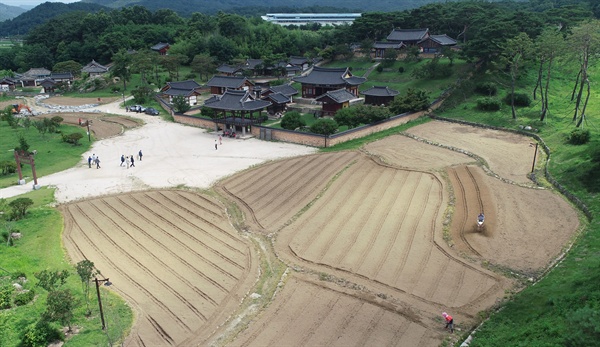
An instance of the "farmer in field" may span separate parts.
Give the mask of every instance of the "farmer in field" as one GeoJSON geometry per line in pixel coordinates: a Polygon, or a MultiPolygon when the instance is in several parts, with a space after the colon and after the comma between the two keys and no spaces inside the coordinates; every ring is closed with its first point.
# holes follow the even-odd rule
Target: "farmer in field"
{"type": "Polygon", "coordinates": [[[454,328],[453,317],[445,312],[443,312],[442,315],[444,318],[446,322],[446,324],[445,328],[447,329],[449,328],[452,334],[454,332],[454,328]]]}

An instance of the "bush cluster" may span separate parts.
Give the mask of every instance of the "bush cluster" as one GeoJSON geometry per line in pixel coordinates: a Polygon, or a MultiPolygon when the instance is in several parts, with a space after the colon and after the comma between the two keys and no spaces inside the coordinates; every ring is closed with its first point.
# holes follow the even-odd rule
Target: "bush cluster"
{"type": "Polygon", "coordinates": [[[575,128],[577,129],[572,130],[570,134],[567,137],[567,142],[570,144],[576,145],[580,145],[588,143],[590,139],[590,131],[587,129],[575,128]]]}
{"type": "Polygon", "coordinates": [[[475,92],[478,94],[488,96],[495,96],[497,93],[498,89],[496,84],[492,82],[480,82],[482,83],[478,83],[475,87],[475,92]]]}
{"type": "Polygon", "coordinates": [[[62,134],[62,141],[68,143],[75,145],[79,145],[79,140],[84,137],[83,136],[81,133],[73,133],[69,134],[62,134]]]}
{"type": "Polygon", "coordinates": [[[485,97],[483,98],[479,98],[477,101],[477,109],[484,111],[496,111],[500,110],[501,106],[501,102],[496,98],[490,97],[485,97]]]}
{"type": "MultiPolygon", "coordinates": [[[[526,94],[522,93],[514,93],[514,105],[518,107],[525,107],[530,106],[531,102],[531,101],[530,97],[526,94]]],[[[505,96],[504,101],[507,105],[511,105],[511,95],[510,93],[505,96]]]]}
{"type": "Polygon", "coordinates": [[[7,175],[15,173],[17,168],[16,163],[13,161],[3,161],[1,162],[0,163],[0,174],[3,175],[7,175]]]}

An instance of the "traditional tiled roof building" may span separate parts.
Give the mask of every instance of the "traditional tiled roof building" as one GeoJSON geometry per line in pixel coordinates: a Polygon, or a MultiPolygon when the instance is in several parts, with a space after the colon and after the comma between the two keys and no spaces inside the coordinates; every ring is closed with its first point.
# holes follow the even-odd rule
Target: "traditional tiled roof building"
{"type": "Polygon", "coordinates": [[[211,94],[223,94],[227,90],[249,90],[253,88],[253,83],[245,77],[241,76],[226,76],[216,75],[209,80],[206,85],[210,87],[211,94]]]}
{"type": "Polygon", "coordinates": [[[393,101],[395,96],[399,94],[399,92],[390,88],[386,86],[374,86],[360,93],[365,95],[365,104],[376,105],[388,105],[393,101]]]}
{"type": "Polygon", "coordinates": [[[94,60],[92,60],[92,61],[82,68],[82,73],[86,73],[90,76],[95,76],[104,74],[108,72],[109,71],[109,67],[100,64],[94,60]]]}
{"type": "Polygon", "coordinates": [[[221,95],[214,95],[205,101],[204,105],[216,111],[218,116],[214,118],[216,124],[224,124],[226,129],[232,129],[237,132],[241,132],[243,136],[252,124],[259,124],[262,120],[262,111],[272,104],[271,102],[263,100],[257,99],[255,95],[249,91],[245,90],[227,90],[221,95]]]}
{"type": "Polygon", "coordinates": [[[393,29],[391,33],[387,36],[387,40],[395,42],[401,42],[408,46],[417,44],[421,41],[429,37],[429,31],[428,27],[423,29],[393,29]]]}
{"type": "Polygon", "coordinates": [[[349,69],[350,68],[327,68],[315,66],[308,75],[293,78],[293,80],[302,84],[302,98],[316,98],[330,91],[341,89],[345,89],[353,95],[358,96],[358,89],[359,85],[365,82],[367,78],[353,76],[349,69]]]}
{"type": "Polygon", "coordinates": [[[168,103],[172,103],[174,97],[179,96],[183,96],[187,100],[188,104],[192,106],[197,104],[197,98],[200,94],[201,85],[193,80],[185,80],[187,81],[171,82],[167,82],[167,85],[161,89],[161,93],[160,94],[162,98],[168,100],[168,103]]]}
{"type": "Polygon", "coordinates": [[[333,116],[337,111],[350,105],[350,100],[356,99],[356,96],[345,89],[339,89],[337,90],[329,91],[314,100],[322,102],[322,116],[333,116]]]}

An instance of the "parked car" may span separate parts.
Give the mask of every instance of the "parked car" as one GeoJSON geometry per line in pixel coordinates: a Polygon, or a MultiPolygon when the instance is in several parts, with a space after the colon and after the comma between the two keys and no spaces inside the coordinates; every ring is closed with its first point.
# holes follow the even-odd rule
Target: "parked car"
{"type": "Polygon", "coordinates": [[[129,107],[129,111],[134,112],[141,113],[146,111],[146,108],[140,105],[134,105],[129,107]]]}
{"type": "Polygon", "coordinates": [[[145,110],[145,113],[149,115],[159,115],[159,111],[157,109],[150,107],[145,110]]]}

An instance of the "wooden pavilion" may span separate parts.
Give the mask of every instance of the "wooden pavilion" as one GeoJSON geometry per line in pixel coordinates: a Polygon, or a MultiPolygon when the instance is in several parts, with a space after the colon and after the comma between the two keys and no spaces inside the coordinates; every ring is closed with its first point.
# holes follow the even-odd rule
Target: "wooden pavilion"
{"type": "Polygon", "coordinates": [[[253,124],[260,124],[263,120],[262,111],[271,105],[271,102],[258,99],[251,93],[245,90],[227,90],[223,95],[215,95],[205,101],[204,106],[215,110],[216,114],[214,120],[217,126],[222,123],[224,129],[230,129],[245,136],[247,132],[253,124]]]}

